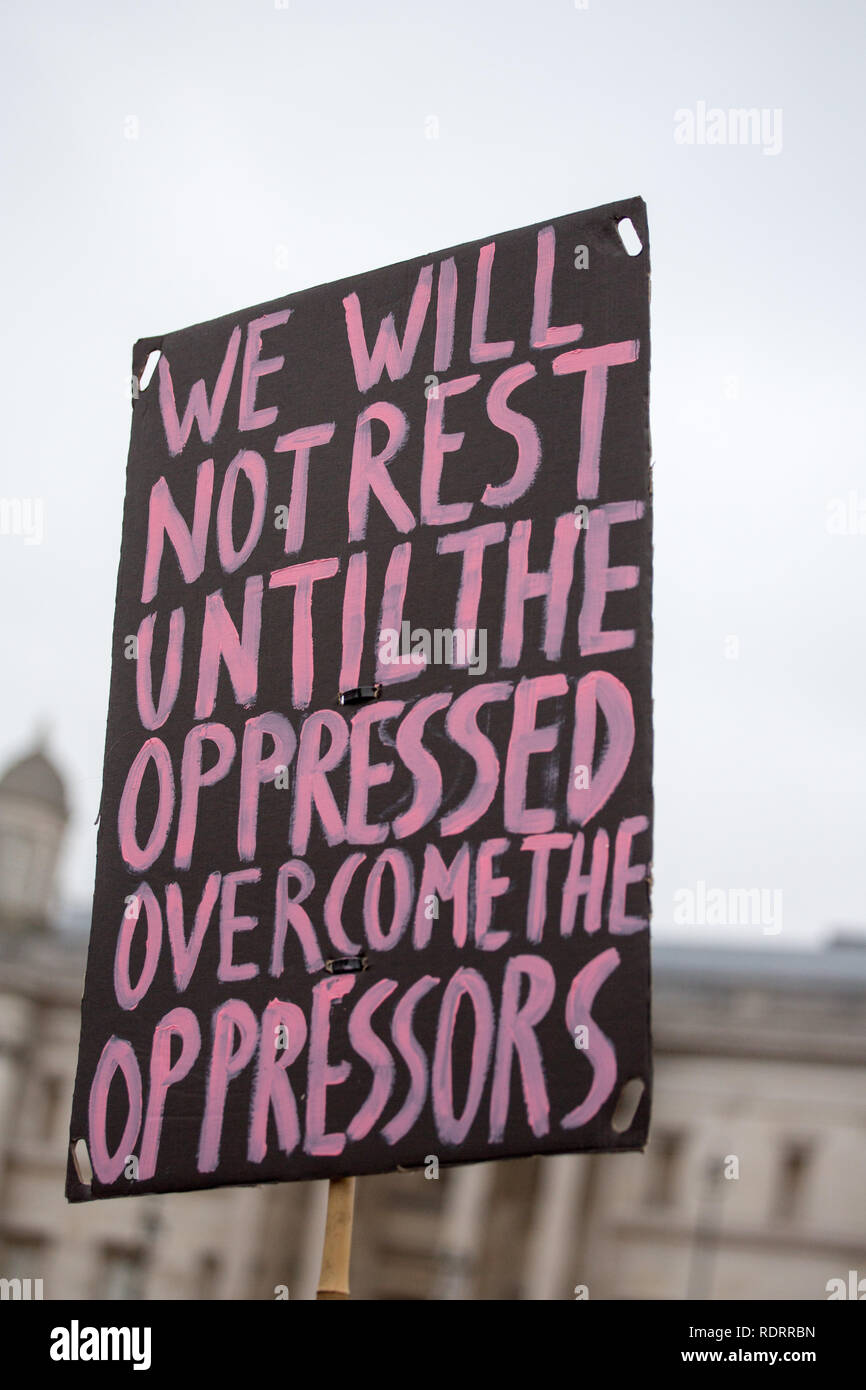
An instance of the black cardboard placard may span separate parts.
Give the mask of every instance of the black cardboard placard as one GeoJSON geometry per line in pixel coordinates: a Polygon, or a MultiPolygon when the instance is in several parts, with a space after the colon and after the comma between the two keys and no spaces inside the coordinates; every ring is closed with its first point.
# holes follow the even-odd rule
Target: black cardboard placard
{"type": "Polygon", "coordinates": [[[429,254],[135,345],[132,424],[117,592],[96,881],[67,1179],[69,1200],[375,1172],[529,1154],[642,1148],[649,1119],[649,896],[652,796],[649,264],[645,204],[632,199],[429,254]],[[611,1124],[625,1083],[638,1077],[645,1087],[632,1123],[620,1131],[611,1124]],[[94,1170],[91,1185],[80,1177],[73,1154],[83,1138],[94,1170]],[[617,230],[627,217],[643,247],[629,256],[617,230]],[[136,383],[154,349],[160,360],[146,389],[136,383]]]}

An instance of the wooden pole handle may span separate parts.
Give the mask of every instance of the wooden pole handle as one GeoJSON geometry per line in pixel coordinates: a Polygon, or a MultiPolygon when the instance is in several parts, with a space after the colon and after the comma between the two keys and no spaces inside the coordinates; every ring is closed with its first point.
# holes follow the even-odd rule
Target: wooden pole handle
{"type": "Polygon", "coordinates": [[[317,1300],[349,1299],[349,1270],[351,1251],[355,1182],[355,1177],[330,1179],[321,1269],[317,1300]]]}

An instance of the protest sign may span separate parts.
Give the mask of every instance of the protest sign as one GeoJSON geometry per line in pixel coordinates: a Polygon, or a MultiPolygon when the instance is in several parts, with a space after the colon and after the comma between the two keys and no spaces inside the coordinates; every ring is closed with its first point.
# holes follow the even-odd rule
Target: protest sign
{"type": "Polygon", "coordinates": [[[376,1172],[529,1154],[642,1148],[649,1118],[649,894],[652,795],[648,252],[644,203],[633,199],[415,258],[135,345],[133,414],[116,604],[97,869],[67,1183],[69,1200],[376,1172]],[[638,1113],[621,1133],[611,1123],[625,1082],[644,1082],[638,1113]],[[93,1168],[92,1184],[82,1179],[73,1154],[83,1139],[93,1168]],[[629,255],[617,227],[630,218],[642,249],[629,255]],[[160,359],[146,388],[137,383],[152,352],[160,359]]]}

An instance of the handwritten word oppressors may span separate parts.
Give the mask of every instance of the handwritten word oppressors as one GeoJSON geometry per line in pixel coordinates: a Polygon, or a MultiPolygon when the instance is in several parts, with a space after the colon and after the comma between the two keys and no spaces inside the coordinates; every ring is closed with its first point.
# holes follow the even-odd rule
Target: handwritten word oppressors
{"type": "Polygon", "coordinates": [[[648,259],[645,208],[638,198],[450,249],[135,345],[136,378],[153,350],[160,356],[152,381],[135,396],[118,582],[97,873],[70,1146],[86,1140],[94,1177],[86,1186],[70,1157],[69,1199],[421,1167],[431,1151],[446,1163],[543,1152],[641,1148],[647,1131],[648,1091],[624,1134],[610,1124],[624,1082],[649,1078],[648,888],[651,856],[651,546],[648,421],[648,259]],[[628,216],[644,249],[627,255],[616,229],[628,216]]]}

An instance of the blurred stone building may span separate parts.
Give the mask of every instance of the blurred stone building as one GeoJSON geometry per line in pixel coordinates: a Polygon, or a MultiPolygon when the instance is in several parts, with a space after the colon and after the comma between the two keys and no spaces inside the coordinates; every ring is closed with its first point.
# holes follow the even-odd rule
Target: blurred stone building
{"type": "MultiPolygon", "coordinates": [[[[446,1169],[435,1180],[418,1171],[358,1180],[352,1275],[353,1297],[365,1299],[824,1299],[828,1280],[866,1271],[866,1087],[866,939],[838,939],[821,953],[655,947],[655,1095],[650,1144],[646,1153],[517,1160],[446,1169]]],[[[56,928],[55,874],[69,812],[63,781],[43,748],[36,747],[0,777],[0,1278],[42,1279],[45,1298],[160,1299],[273,1299],[282,1285],[293,1299],[314,1297],[324,1222],[326,1183],[274,1185],[68,1205],[63,1193],[87,931],[56,928]]]]}

